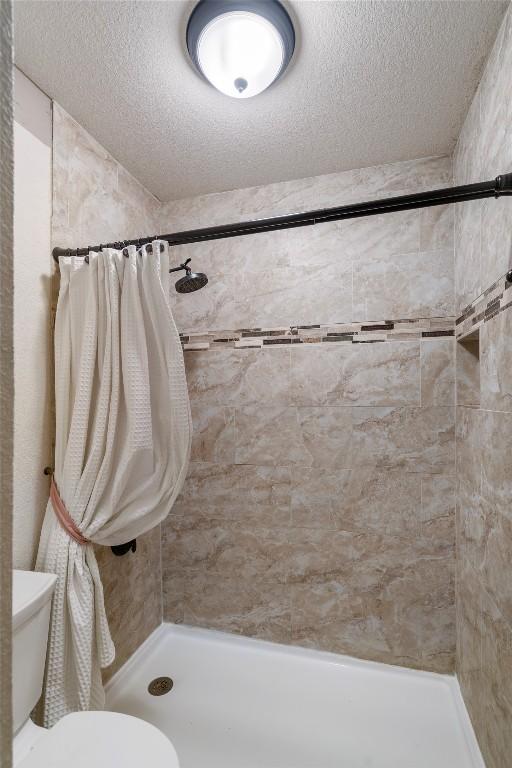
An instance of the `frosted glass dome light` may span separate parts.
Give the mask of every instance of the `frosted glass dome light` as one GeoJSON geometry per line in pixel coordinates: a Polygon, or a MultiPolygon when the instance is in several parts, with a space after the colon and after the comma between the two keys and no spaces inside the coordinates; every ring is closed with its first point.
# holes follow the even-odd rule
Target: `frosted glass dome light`
{"type": "Polygon", "coordinates": [[[201,73],[219,91],[234,98],[249,98],[260,93],[270,86],[284,71],[293,53],[295,37],[291,20],[281,4],[275,0],[263,0],[259,2],[237,2],[233,0],[201,0],[192,13],[187,30],[187,46],[192,59],[201,73]]]}

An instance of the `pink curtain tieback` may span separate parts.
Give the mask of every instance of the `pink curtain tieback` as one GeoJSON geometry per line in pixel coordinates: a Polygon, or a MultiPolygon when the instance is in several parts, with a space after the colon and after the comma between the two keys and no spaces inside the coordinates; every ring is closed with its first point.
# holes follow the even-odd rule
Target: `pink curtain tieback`
{"type": "Polygon", "coordinates": [[[50,498],[54,512],[62,528],[66,531],[69,536],[81,545],[85,545],[91,543],[88,539],[84,537],[71,517],[60,496],[56,484],[52,475],[50,490],[50,498]]]}

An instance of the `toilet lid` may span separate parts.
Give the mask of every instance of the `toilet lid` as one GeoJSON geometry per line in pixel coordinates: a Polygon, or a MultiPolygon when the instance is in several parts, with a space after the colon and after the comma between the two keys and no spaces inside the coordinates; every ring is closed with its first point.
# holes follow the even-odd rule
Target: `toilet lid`
{"type": "Polygon", "coordinates": [[[139,768],[146,766],[153,768],[179,768],[178,758],[171,742],[160,730],[146,722],[134,717],[117,713],[102,711],[100,712],[83,712],[67,715],[37,741],[29,755],[19,764],[19,768],[139,768]]]}

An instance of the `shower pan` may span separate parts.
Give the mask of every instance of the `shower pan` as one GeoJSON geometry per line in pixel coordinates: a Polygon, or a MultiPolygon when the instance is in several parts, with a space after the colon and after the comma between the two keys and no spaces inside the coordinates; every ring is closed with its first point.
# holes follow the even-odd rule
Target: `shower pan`
{"type": "Polygon", "coordinates": [[[163,624],[107,685],[107,708],[142,718],[159,728],[173,741],[183,768],[371,768],[485,768],[455,678],[376,663],[323,652],[287,647],[259,640],[247,639],[214,631],[163,624]],[[168,676],[174,683],[164,695],[153,696],[147,689],[153,678],[168,676]]]}

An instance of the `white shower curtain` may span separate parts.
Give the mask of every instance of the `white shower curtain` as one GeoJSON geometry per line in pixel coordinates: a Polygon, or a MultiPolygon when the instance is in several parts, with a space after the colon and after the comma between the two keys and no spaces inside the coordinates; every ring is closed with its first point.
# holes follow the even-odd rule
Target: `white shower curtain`
{"type": "Polygon", "coordinates": [[[165,518],[183,484],[189,460],[191,436],[191,421],[182,350],[168,298],[168,245],[154,242],[150,254],[147,248],[128,247],[128,256],[111,248],[90,255],[88,265],[83,258],[67,257],[60,259],[61,281],[55,328],[56,448],[54,481],[67,512],[83,537],[92,543],[82,545],[70,536],[56,516],[51,500],[47,506],[35,569],[58,574],[58,580],[53,601],[43,699],[43,723],[49,727],[70,711],[101,708],[105,704],[100,669],[113,661],[115,653],[105,613],[102,585],[92,544],[113,545],[124,543],[146,532],[165,518]]]}

